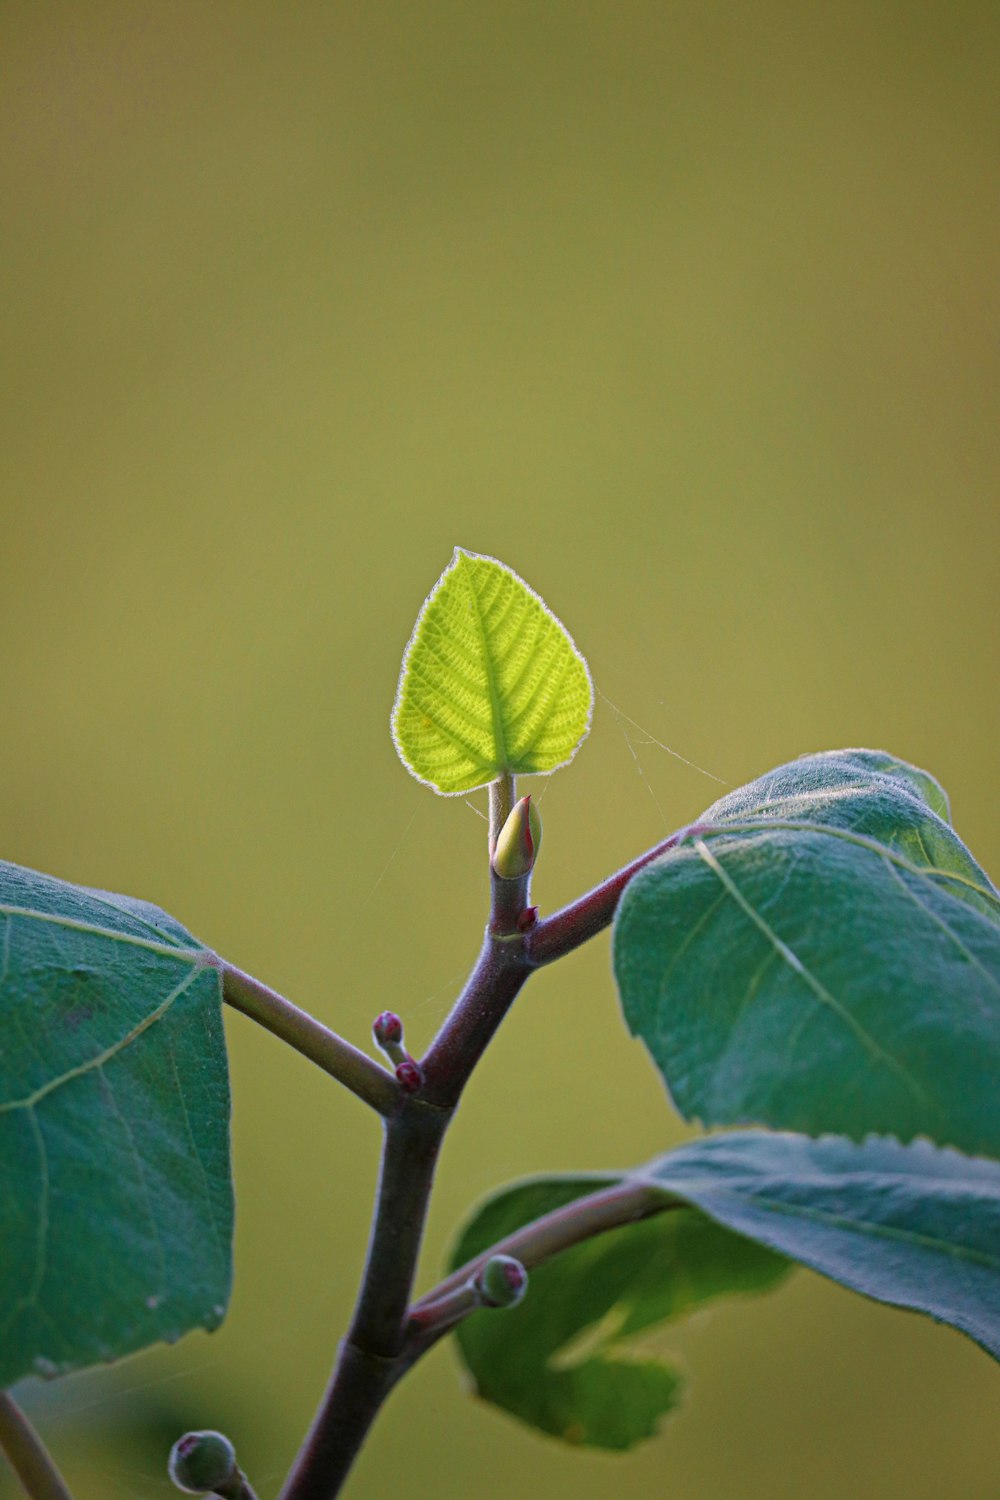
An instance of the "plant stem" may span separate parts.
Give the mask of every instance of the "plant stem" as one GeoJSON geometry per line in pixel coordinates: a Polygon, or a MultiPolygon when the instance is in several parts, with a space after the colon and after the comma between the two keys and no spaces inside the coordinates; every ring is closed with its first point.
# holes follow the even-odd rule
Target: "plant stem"
{"type": "Polygon", "coordinates": [[[489,784],[489,854],[492,861],[498,837],[514,805],[516,794],[515,777],[510,773],[505,773],[489,784]]]}
{"type": "MultiPolygon", "coordinates": [[[[513,1256],[529,1271],[565,1250],[605,1232],[655,1215],[681,1205],[679,1200],[671,1200],[662,1189],[642,1181],[627,1179],[571,1202],[521,1227],[485,1250],[456,1270],[412,1307],[407,1335],[422,1337],[438,1323],[440,1313],[450,1318],[448,1328],[459,1319],[451,1317],[453,1299],[465,1300],[461,1295],[490,1257],[503,1254],[513,1256]]],[[[473,1311],[474,1303],[470,1297],[466,1311],[473,1311]]]]}
{"type": "Polygon", "coordinates": [[[474,1292],[473,1280],[486,1260],[497,1254],[511,1254],[529,1271],[575,1245],[619,1227],[683,1206],[680,1200],[670,1200],[660,1189],[638,1182],[624,1182],[579,1199],[518,1229],[462,1266],[413,1306],[407,1328],[406,1342],[396,1378],[401,1379],[441,1338],[455,1329],[462,1320],[481,1305],[474,1292]]]}
{"type": "Polygon", "coordinates": [[[216,1493],[224,1498],[222,1500],[258,1500],[257,1495],[241,1470],[238,1469],[234,1482],[224,1489],[219,1489],[216,1493]]]}
{"type": "Polygon", "coordinates": [[[420,1247],[434,1172],[449,1115],[417,1098],[408,1102],[399,1115],[387,1122],[376,1209],[361,1292],[348,1336],[348,1342],[377,1357],[391,1359],[398,1354],[402,1341],[402,1332],[420,1247]]]}
{"type": "Polygon", "coordinates": [[[465,988],[422,1061],[424,1076],[423,1097],[442,1108],[454,1109],[469,1078],[532,970],[525,959],[523,939],[517,942],[488,936],[465,988]]]}
{"type": "Polygon", "coordinates": [[[7,1391],[0,1391],[0,1447],[31,1500],[72,1500],[71,1494],[40,1438],[24,1413],[7,1391]]]}
{"type": "MultiPolygon", "coordinates": [[[[380,1183],[365,1272],[351,1328],[342,1344],[328,1389],[281,1495],[281,1500],[335,1500],[379,1409],[400,1376],[463,1314],[453,1298],[438,1321],[426,1311],[433,1301],[451,1295],[461,1283],[451,1278],[406,1316],[437,1157],[461,1093],[524,983],[536,968],[568,952],[610,923],[622,892],[633,874],[695,830],[682,830],[544,923],[532,924],[529,913],[530,875],[516,880],[499,879],[491,869],[491,911],[483,946],[463,991],[420,1065],[424,1077],[418,1094],[408,1099],[372,1061],[337,1038],[328,1069],[387,1117],[380,1183]],[[384,1091],[383,1078],[392,1086],[391,1100],[384,1091]]],[[[589,1236],[669,1206],[656,1190],[630,1181],[613,1187],[525,1227],[489,1253],[511,1252],[528,1267],[589,1236]]],[[[290,1029],[286,1001],[226,966],[227,983],[250,1014],[319,1061],[314,1032],[326,1030],[306,1017],[308,1048],[301,1043],[299,1021],[290,1029]]],[[[490,786],[490,856],[514,800],[514,777],[505,775],[490,786]]],[[[323,1040],[323,1056],[328,1056],[331,1042],[323,1040]]]]}
{"type": "Polygon", "coordinates": [[[633,877],[648,864],[682,843],[684,839],[705,831],[701,825],[692,825],[678,831],[643,854],[587,893],[549,917],[538,922],[527,932],[526,953],[532,966],[542,966],[572,951],[611,923],[624,890],[633,877]]]}
{"type": "Polygon", "coordinates": [[[400,1091],[392,1075],[372,1059],[274,990],[232,965],[222,961],[223,998],[233,1008],[245,1014],[308,1058],[384,1116],[388,1116],[398,1105],[400,1091]]]}
{"type": "Polygon", "coordinates": [[[396,1113],[387,1118],[378,1196],[365,1273],[350,1331],[342,1344],[330,1385],[282,1494],[281,1500],[330,1500],[337,1495],[383,1401],[406,1367],[403,1358],[408,1306],[437,1156],[457,1100],[478,1060],[532,969],[524,959],[522,935],[510,940],[487,934],[479,959],[452,1012],[421,1065],[425,1080],[418,1096],[400,1101],[396,1113]]]}
{"type": "Polygon", "coordinates": [[[365,1272],[351,1327],[341,1346],[333,1376],[309,1434],[283,1490],[281,1500],[329,1500],[339,1492],[379,1408],[398,1377],[409,1301],[436,1162],[450,1114],[416,1098],[405,1101],[386,1126],[378,1195],[365,1272]]]}

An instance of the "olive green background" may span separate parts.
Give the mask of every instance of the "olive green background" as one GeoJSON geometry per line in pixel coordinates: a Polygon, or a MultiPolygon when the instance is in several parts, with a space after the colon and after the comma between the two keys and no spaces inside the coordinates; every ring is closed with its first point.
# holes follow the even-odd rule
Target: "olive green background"
{"type": "MultiPolygon", "coordinates": [[[[956,822],[988,869],[1000,871],[997,657],[1000,586],[997,97],[1000,12],[994,4],[728,3],[294,4],[5,0],[0,13],[0,215],[3,515],[1,817],[5,858],[158,901],[209,942],[363,1044],[377,1010],[398,1007],[419,1050],[439,1023],[477,945],[484,904],[483,824],[463,800],[438,800],[397,764],[387,725],[400,656],[418,608],[456,544],[501,556],[545,596],[588,656],[601,692],[649,733],[624,725],[603,698],[578,761],[547,784],[537,898],[549,909],[700,811],[721,789],[651,739],[735,784],[808,749],[879,746],[931,768],[951,791],[956,822]]],[[[673,1500],[996,1500],[1000,1493],[1000,1372],[958,1334],[876,1307],[803,1273],[773,1297],[719,1308],[668,1339],[693,1379],[689,1405],[658,1441],[623,1459],[571,1453],[466,1399],[445,1346],[397,1394],[350,1484],[352,1499],[668,1496],[673,1500]]],[[[361,1105],[238,1016],[230,1016],[239,1212],[236,1296],[224,1330],[23,1396],[84,1500],[166,1496],[165,1448],[186,1425],[228,1428],[265,1500],[275,1493],[324,1380],[361,1265],[379,1133],[361,1105]]],[[[422,1275],[429,1285],[454,1225],[489,1186],[533,1170],[629,1165],[681,1138],[651,1065],[620,1025],[605,937],[528,988],[481,1070],[445,1154],[422,1275]]]]}

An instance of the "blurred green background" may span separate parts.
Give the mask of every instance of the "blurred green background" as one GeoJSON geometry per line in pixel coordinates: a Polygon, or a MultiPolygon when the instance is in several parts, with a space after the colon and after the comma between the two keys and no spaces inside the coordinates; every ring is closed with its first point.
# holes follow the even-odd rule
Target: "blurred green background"
{"type": "MultiPolygon", "coordinates": [[[[398,1007],[418,1048],[434,1033],[476,949],[484,911],[483,823],[462,800],[436,800],[397,764],[386,726],[401,653],[418,608],[456,544],[501,556],[543,593],[588,655],[603,697],[579,760],[547,786],[537,898],[550,909],[700,811],[721,789],[661,744],[734,785],[803,751],[857,744],[886,748],[932,769],[951,791],[956,824],[994,875],[1000,868],[997,740],[1000,200],[997,193],[999,9],[994,3],[664,3],[296,4],[5,0],[0,15],[0,357],[3,379],[2,854],[75,881],[146,896],[364,1046],[375,1012],[398,1007]]],[[[855,1298],[803,1272],[774,1297],[724,1306],[661,1341],[691,1374],[690,1403],[658,1440],[624,1459],[569,1452],[466,1399],[445,1346],[400,1390],[353,1477],[351,1500],[406,1493],[449,1500],[668,1494],[672,1500],[995,1500],[1000,1494],[1000,1376],[984,1355],[956,1334],[855,1298]]],[[[239,1219],[236,1294],[225,1329],[24,1396],[83,1500],[167,1496],[163,1455],[186,1425],[228,1427],[265,1500],[275,1492],[323,1384],[361,1266],[379,1132],[360,1105],[238,1016],[230,1016],[239,1219]]],[[[482,1068],[445,1155],[421,1279],[433,1280],[453,1226],[488,1187],[533,1170],[631,1165],[682,1136],[651,1066],[620,1025],[604,938],[529,988],[482,1068]]]]}

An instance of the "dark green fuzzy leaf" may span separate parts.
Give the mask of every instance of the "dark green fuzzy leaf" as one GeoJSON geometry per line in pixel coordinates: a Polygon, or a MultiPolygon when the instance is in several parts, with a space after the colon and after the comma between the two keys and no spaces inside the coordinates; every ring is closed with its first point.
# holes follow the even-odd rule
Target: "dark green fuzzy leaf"
{"type": "Polygon", "coordinates": [[[810,1138],[791,1134],[750,1131],[707,1138],[682,1147],[633,1174],[661,1185],[666,1193],[696,1205],[715,1220],[873,1299],[923,1313],[961,1330],[1000,1360],[1000,1164],[917,1141],[905,1146],[894,1140],[873,1137],[860,1144],[837,1137],[810,1138]]]}
{"type": "Polygon", "coordinates": [[[230,1289],[233,1206],[229,1158],[229,1097],[219,975],[205,951],[173,918],[144,902],[79,888],[13,865],[0,865],[0,1389],[31,1373],[53,1375],[121,1356],[199,1326],[214,1328],[224,1315],[230,1289]]]}
{"type": "Polygon", "coordinates": [[[848,751],[804,757],[715,803],[682,845],[647,868],[627,887],[615,924],[614,963],[627,1024],[646,1043],[683,1116],[713,1124],[761,1124],[815,1134],[831,1131],[860,1139],[871,1131],[910,1139],[921,1134],[973,1154],[1000,1155],[1000,897],[946,821],[947,801],[932,777],[877,752],[848,751]]]}

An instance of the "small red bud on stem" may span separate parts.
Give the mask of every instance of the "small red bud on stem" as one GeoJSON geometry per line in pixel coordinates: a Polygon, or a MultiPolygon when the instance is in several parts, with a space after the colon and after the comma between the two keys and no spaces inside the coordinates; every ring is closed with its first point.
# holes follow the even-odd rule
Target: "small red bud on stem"
{"type": "Polygon", "coordinates": [[[395,1066],[395,1075],[400,1088],[407,1093],[416,1093],[423,1084],[423,1071],[403,1046],[403,1022],[395,1012],[385,1011],[378,1016],[373,1024],[373,1035],[377,1044],[387,1055],[395,1066]]]}
{"type": "Polygon", "coordinates": [[[378,1016],[373,1024],[373,1034],[375,1042],[387,1055],[394,1064],[398,1065],[409,1060],[409,1055],[403,1046],[403,1023],[398,1015],[390,1011],[385,1011],[378,1016]]]}
{"type": "Polygon", "coordinates": [[[415,1093],[421,1088],[424,1080],[423,1071],[417,1062],[408,1057],[398,1063],[395,1070],[396,1079],[403,1091],[410,1094],[415,1093]]]}
{"type": "Polygon", "coordinates": [[[402,1043],[403,1037],[403,1024],[401,1018],[392,1011],[383,1011],[375,1020],[373,1024],[373,1033],[375,1041],[381,1048],[385,1049],[402,1043]]]}

